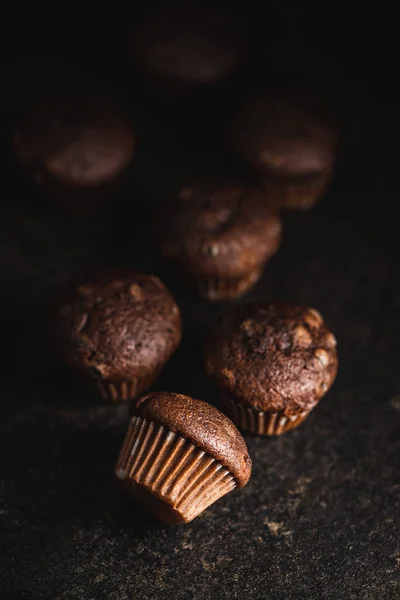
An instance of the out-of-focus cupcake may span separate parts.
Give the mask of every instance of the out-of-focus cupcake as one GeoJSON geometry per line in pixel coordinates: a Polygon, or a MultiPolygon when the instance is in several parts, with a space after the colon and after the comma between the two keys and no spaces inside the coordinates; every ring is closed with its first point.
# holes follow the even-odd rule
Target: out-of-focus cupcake
{"type": "Polygon", "coordinates": [[[244,440],[235,426],[226,416],[209,404],[183,395],[164,392],[155,392],[132,403],[130,424],[115,469],[116,479],[129,494],[160,519],[170,524],[189,522],[217,500],[235,488],[245,486],[251,475],[251,461],[244,440]]]}
{"type": "Polygon", "coordinates": [[[175,91],[189,89],[196,86],[212,84],[228,77],[238,66],[241,60],[243,51],[241,38],[232,22],[225,15],[210,7],[177,4],[164,7],[146,17],[132,34],[131,45],[133,56],[149,79],[175,91]]]}
{"type": "Polygon", "coordinates": [[[62,358],[73,370],[88,389],[92,389],[106,401],[130,400],[154,382],[167,361],[177,348],[181,339],[181,328],[180,311],[173,298],[161,281],[156,277],[123,270],[98,274],[72,287],[65,294],[54,315],[51,333],[56,349],[62,358]]]}
{"type": "Polygon", "coordinates": [[[161,239],[161,248],[164,256],[175,261],[182,269],[183,275],[190,276],[195,283],[201,295],[210,300],[227,300],[236,298],[244,294],[255,285],[262,273],[265,263],[278,249],[281,237],[281,222],[278,216],[269,208],[264,191],[233,184],[202,183],[183,188],[179,193],[177,201],[164,212],[158,228],[161,239]]]}
{"type": "Polygon", "coordinates": [[[34,105],[25,115],[15,130],[12,140],[15,157],[26,174],[41,188],[55,204],[66,210],[76,213],[90,213],[118,190],[124,174],[134,155],[135,141],[132,126],[127,117],[117,110],[109,101],[90,93],[71,93],[64,96],[49,97],[34,105]]]}
{"type": "Polygon", "coordinates": [[[270,93],[253,100],[243,107],[236,116],[233,131],[234,144],[237,154],[262,180],[269,198],[280,207],[291,209],[309,209],[322,196],[330,182],[335,162],[338,140],[337,124],[332,115],[319,99],[312,96],[296,94],[270,93]]]}
{"type": "Polygon", "coordinates": [[[260,435],[279,435],[297,427],[308,415],[331,386],[335,378],[338,364],[335,338],[325,324],[320,314],[315,310],[287,304],[275,304],[259,303],[242,306],[225,316],[213,332],[206,351],[206,369],[220,388],[222,405],[227,415],[241,428],[260,435]]]}

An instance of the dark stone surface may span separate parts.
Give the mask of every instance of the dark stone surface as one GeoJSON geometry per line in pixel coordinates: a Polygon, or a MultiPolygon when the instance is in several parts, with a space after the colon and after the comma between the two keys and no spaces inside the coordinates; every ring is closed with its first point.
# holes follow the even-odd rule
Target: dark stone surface
{"type": "MultiPolygon", "coordinates": [[[[224,96],[201,98],[201,102],[168,111],[146,101],[134,107],[144,142],[127,192],[94,220],[80,222],[50,213],[8,166],[4,171],[10,190],[2,202],[0,230],[2,365],[2,476],[0,596],[5,599],[185,599],[243,598],[281,600],[386,600],[399,598],[399,527],[400,304],[398,223],[391,206],[398,201],[398,177],[388,147],[391,119],[398,106],[381,99],[365,79],[356,85],[353,78],[339,80],[337,62],[332,84],[345,124],[344,149],[333,186],[323,201],[312,212],[285,215],[282,249],[267,267],[262,281],[247,298],[283,299],[311,305],[320,310],[338,339],[339,373],[335,385],[301,428],[278,439],[246,438],[253,461],[253,477],[246,488],[226,496],[189,525],[172,528],[156,522],[119,493],[113,481],[113,468],[127,423],[127,408],[99,405],[82,395],[55,365],[46,344],[42,320],[53,289],[78,271],[102,262],[130,264],[160,275],[175,295],[184,315],[184,341],[154,388],[180,392],[216,403],[216,393],[202,373],[202,334],[225,307],[200,301],[160,263],[146,232],[144,206],[151,207],[156,195],[161,199],[179,177],[199,168],[205,173],[234,167],[220,160],[222,146],[206,141],[220,114],[225,115],[224,96]],[[177,131],[178,115],[184,126],[177,131]]],[[[9,86],[5,109],[14,105],[9,86]]],[[[15,92],[21,96],[20,70],[15,92]]],[[[15,72],[11,69],[5,73],[15,82],[15,72]]]]}

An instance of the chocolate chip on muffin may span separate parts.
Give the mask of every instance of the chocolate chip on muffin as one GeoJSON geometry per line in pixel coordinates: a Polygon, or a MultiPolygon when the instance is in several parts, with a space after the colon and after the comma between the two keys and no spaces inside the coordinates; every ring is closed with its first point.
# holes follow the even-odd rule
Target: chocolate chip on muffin
{"type": "Polygon", "coordinates": [[[178,195],[178,199],[162,216],[159,229],[162,251],[165,257],[174,260],[194,281],[202,295],[211,300],[220,300],[233,299],[246,293],[258,280],[268,259],[273,256],[279,247],[281,236],[281,221],[268,205],[265,195],[261,190],[230,184],[201,183],[182,189],[178,195]]]}
{"type": "Polygon", "coordinates": [[[296,94],[270,93],[253,100],[241,109],[236,117],[233,133],[235,150],[240,158],[261,176],[270,199],[283,208],[309,208],[318,200],[327,187],[331,178],[336,156],[338,138],[336,122],[326,107],[317,99],[311,96],[296,94]]]}
{"type": "Polygon", "coordinates": [[[208,345],[206,357],[206,369],[220,388],[224,410],[242,428],[261,435],[278,435],[296,427],[303,421],[331,386],[336,376],[338,363],[335,338],[325,324],[320,314],[315,310],[289,304],[256,303],[242,306],[224,317],[213,333],[208,345]]]}
{"type": "Polygon", "coordinates": [[[131,408],[131,419],[122,449],[115,468],[115,475],[126,491],[157,517],[170,524],[189,522],[217,500],[235,488],[241,488],[248,482],[251,472],[251,461],[244,440],[233,423],[217,409],[205,402],[179,394],[163,392],[155,392],[133,402],[131,408]]]}
{"type": "Polygon", "coordinates": [[[106,200],[118,187],[124,173],[133,156],[135,148],[135,140],[130,121],[108,101],[94,94],[71,93],[64,96],[50,97],[34,105],[27,113],[16,129],[13,136],[13,147],[16,158],[24,170],[40,187],[44,189],[52,200],[64,208],[79,212],[88,212],[106,200]]]}
{"type": "Polygon", "coordinates": [[[180,311],[173,298],[161,281],[157,277],[121,270],[101,273],[69,289],[60,305],[52,322],[52,336],[57,349],[64,361],[78,373],[85,384],[89,383],[104,399],[114,401],[131,399],[154,382],[164,365],[177,348],[181,339],[181,328],[180,311]]]}

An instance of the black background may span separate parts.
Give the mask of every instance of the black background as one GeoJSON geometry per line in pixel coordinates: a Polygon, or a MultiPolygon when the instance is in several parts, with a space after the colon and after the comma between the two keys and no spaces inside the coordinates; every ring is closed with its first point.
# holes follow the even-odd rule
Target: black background
{"type": "Polygon", "coordinates": [[[397,205],[399,201],[396,45],[391,13],[339,10],[337,6],[272,2],[262,8],[251,2],[235,12],[252,43],[249,59],[235,78],[221,86],[172,100],[152,93],[132,65],[127,50],[127,36],[133,22],[141,16],[143,9],[122,10],[109,6],[89,11],[69,6],[28,14],[25,7],[3,18],[1,116],[3,171],[0,229],[3,433],[4,476],[2,480],[2,599],[242,598],[303,599],[391,599],[399,596],[399,554],[398,546],[400,366],[400,297],[397,205]],[[160,262],[147,228],[149,216],[183,178],[195,174],[243,175],[229,152],[226,133],[233,112],[248,95],[277,81],[313,86],[327,96],[341,116],[343,136],[336,176],[326,197],[310,212],[284,215],[284,238],[280,252],[268,265],[261,283],[246,298],[286,299],[318,308],[337,336],[340,368],[336,384],[300,429],[278,439],[246,438],[254,466],[249,486],[222,499],[191,524],[173,528],[155,522],[117,492],[112,471],[126,427],[126,408],[94,404],[67,380],[47,349],[44,325],[47,305],[56,287],[77,272],[101,264],[128,264],[160,275],[175,294],[184,318],[184,341],[154,388],[179,391],[217,403],[216,393],[202,373],[202,345],[204,332],[227,306],[202,302],[160,262]],[[139,137],[137,158],[125,191],[93,219],[75,219],[54,213],[19,175],[9,155],[8,136],[13,124],[33,97],[50,88],[78,81],[89,83],[116,95],[133,117],[139,137]]]}

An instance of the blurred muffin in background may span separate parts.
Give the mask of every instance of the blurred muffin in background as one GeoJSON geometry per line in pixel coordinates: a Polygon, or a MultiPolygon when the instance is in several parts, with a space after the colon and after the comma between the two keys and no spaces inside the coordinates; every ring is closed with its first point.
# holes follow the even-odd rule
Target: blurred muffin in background
{"type": "Polygon", "coordinates": [[[303,94],[269,93],[252,100],[239,111],[233,125],[233,142],[237,156],[257,174],[263,182],[270,201],[281,208],[294,209],[307,209],[314,205],[323,194],[328,186],[331,179],[335,161],[338,141],[337,125],[333,116],[318,98],[303,94]]]}
{"type": "Polygon", "coordinates": [[[243,43],[242,38],[236,27],[225,15],[210,7],[177,4],[160,8],[155,12],[147,16],[133,32],[131,40],[131,50],[135,61],[143,70],[149,79],[173,90],[184,90],[195,86],[212,84],[231,75],[240,63],[243,55],[243,43]]]}
{"type": "Polygon", "coordinates": [[[272,211],[262,190],[227,183],[203,182],[184,188],[179,192],[178,197],[162,214],[157,227],[161,242],[161,250],[163,255],[181,267],[183,274],[190,276],[202,296],[210,300],[230,300],[241,296],[253,287],[261,276],[265,263],[278,249],[281,237],[281,222],[278,216],[272,211]]]}
{"type": "Polygon", "coordinates": [[[74,213],[90,213],[117,191],[128,166],[133,157],[136,143],[131,123],[127,117],[117,110],[109,100],[91,93],[69,93],[63,96],[49,97],[36,104],[27,112],[14,131],[12,142],[15,157],[24,171],[42,189],[56,205],[74,213]]]}

